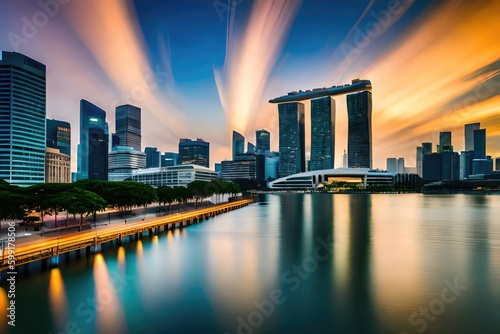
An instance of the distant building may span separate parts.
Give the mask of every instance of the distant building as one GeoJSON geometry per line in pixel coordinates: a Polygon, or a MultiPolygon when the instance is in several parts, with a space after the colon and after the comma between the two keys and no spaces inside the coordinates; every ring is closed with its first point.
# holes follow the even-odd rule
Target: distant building
{"type": "Polygon", "coordinates": [[[46,157],[45,170],[46,174],[45,181],[47,183],[71,183],[71,160],[69,155],[62,153],[59,149],[55,148],[47,147],[46,150],[46,157]]]}
{"type": "Polygon", "coordinates": [[[46,143],[47,147],[57,149],[63,154],[71,157],[71,128],[70,123],[63,121],[51,119],[46,119],[46,143]]]}
{"type": "Polygon", "coordinates": [[[469,177],[469,176],[473,174],[473,170],[472,161],[474,160],[475,156],[475,155],[474,151],[462,151],[460,155],[460,179],[465,179],[469,177]]]}
{"type": "Polygon", "coordinates": [[[460,157],[457,152],[444,152],[438,153],[427,154],[423,156],[423,179],[428,180],[438,181],[447,180],[458,180],[460,177],[460,157]]]}
{"type": "Polygon", "coordinates": [[[486,159],[486,129],[478,129],[473,131],[474,137],[474,155],[476,159],[486,159]]]}
{"type": "Polygon", "coordinates": [[[315,170],[330,169],[334,167],[335,145],[335,100],[328,96],[311,100],[311,153],[309,170],[315,170]]]}
{"type": "Polygon", "coordinates": [[[493,159],[489,159],[485,158],[487,159],[473,159],[472,162],[472,173],[473,175],[484,174],[488,174],[492,172],[493,170],[493,159]]]}
{"type": "Polygon", "coordinates": [[[464,127],[465,150],[466,151],[474,151],[474,130],[479,130],[480,128],[480,123],[474,123],[470,124],[466,124],[464,127]]]}
{"type": "Polygon", "coordinates": [[[423,148],[422,146],[418,146],[416,149],[416,172],[421,178],[422,176],[422,168],[423,152],[423,148]]]}
{"type": "Polygon", "coordinates": [[[78,146],[78,171],[77,180],[87,179],[108,180],[108,125],[106,122],[106,112],[88,101],[82,99],[80,102],[80,142],[78,146]]]}
{"type": "Polygon", "coordinates": [[[304,172],[306,168],[305,163],[305,127],[304,104],[296,102],[292,102],[288,103],[282,103],[278,105],[279,117],[279,152],[280,156],[279,167],[279,176],[283,177],[297,173],[304,172]]]}
{"type": "Polygon", "coordinates": [[[371,120],[372,110],[372,94],[368,90],[356,93],[347,95],[348,119],[348,147],[347,151],[348,155],[348,168],[372,168],[372,124],[371,120]]]}
{"type": "Polygon", "coordinates": [[[247,145],[247,153],[256,153],[256,149],[255,145],[251,144],[253,143],[248,142],[247,145]]]}
{"type": "Polygon", "coordinates": [[[387,158],[386,167],[387,171],[394,174],[398,173],[398,160],[395,158],[387,158]]]}
{"type": "Polygon", "coordinates": [[[116,116],[115,120],[116,128],[116,135],[120,138],[119,143],[120,146],[132,147],[137,151],[141,151],[141,109],[137,107],[128,104],[116,107],[116,116]]]}
{"type": "Polygon", "coordinates": [[[217,172],[218,176],[218,178],[222,178],[222,164],[220,163],[215,163],[215,172],[217,172]]]}
{"type": "Polygon", "coordinates": [[[495,169],[496,171],[500,171],[500,157],[497,157],[495,160],[495,169]]]}
{"type": "Polygon", "coordinates": [[[160,167],[160,162],[161,152],[155,147],[147,147],[145,148],[146,160],[146,168],[151,168],[160,167]]]}
{"type": "Polygon", "coordinates": [[[262,129],[263,130],[257,130],[256,133],[256,153],[260,153],[261,154],[265,153],[266,151],[270,151],[270,132],[266,130],[262,129]]]}
{"type": "Polygon", "coordinates": [[[205,167],[194,165],[178,165],[178,166],[143,169],[133,170],[127,179],[131,181],[140,182],[154,187],[163,186],[168,186],[172,187],[177,186],[181,186],[185,187],[190,183],[194,181],[207,181],[218,180],[218,173],[205,167]]]}
{"type": "Polygon", "coordinates": [[[277,179],[278,177],[279,165],[279,155],[275,156],[265,156],[265,173],[264,177],[266,181],[271,180],[277,179]]]}
{"type": "Polygon", "coordinates": [[[192,165],[192,164],[200,166],[209,167],[209,152],[210,144],[202,139],[198,139],[195,141],[188,139],[180,139],[179,144],[179,161],[178,161],[180,165],[192,165]]]}
{"type": "Polygon", "coordinates": [[[170,152],[165,152],[161,157],[161,167],[169,167],[179,165],[179,155],[178,153],[170,152]]]}
{"type": "Polygon", "coordinates": [[[46,69],[45,65],[20,53],[3,51],[0,58],[0,178],[13,185],[28,186],[45,182],[46,150],[46,69]]]}
{"type": "Polygon", "coordinates": [[[438,153],[447,152],[453,152],[452,139],[452,135],[451,131],[447,131],[443,132],[440,132],[440,140],[438,148],[438,153]]]}
{"type": "Polygon", "coordinates": [[[404,158],[400,157],[399,159],[398,157],[398,166],[397,173],[405,173],[405,162],[404,158]]]}
{"type": "Polygon", "coordinates": [[[232,136],[232,159],[234,160],[237,155],[244,154],[245,137],[236,131],[233,131],[232,136]]]}
{"type": "Polygon", "coordinates": [[[430,142],[426,142],[422,143],[422,155],[431,154],[433,151],[432,147],[432,143],[430,142]]]}
{"type": "Polygon", "coordinates": [[[146,154],[140,151],[136,150],[132,147],[121,146],[117,146],[109,153],[108,158],[108,170],[109,174],[116,173],[121,173],[136,169],[145,168],[146,166],[146,154]]]}
{"type": "Polygon", "coordinates": [[[221,170],[223,180],[233,180],[244,179],[255,180],[258,182],[263,182],[265,177],[265,155],[245,154],[242,155],[238,155],[235,160],[229,160],[221,162],[222,172],[221,170]]]}

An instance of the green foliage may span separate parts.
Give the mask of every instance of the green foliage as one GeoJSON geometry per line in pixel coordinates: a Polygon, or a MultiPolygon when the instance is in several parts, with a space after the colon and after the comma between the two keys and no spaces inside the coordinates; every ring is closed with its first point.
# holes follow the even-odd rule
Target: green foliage
{"type": "Polygon", "coordinates": [[[0,189],[0,201],[1,199],[0,208],[0,220],[9,219],[22,219],[25,215],[25,208],[26,198],[24,195],[15,193],[0,189]]]}

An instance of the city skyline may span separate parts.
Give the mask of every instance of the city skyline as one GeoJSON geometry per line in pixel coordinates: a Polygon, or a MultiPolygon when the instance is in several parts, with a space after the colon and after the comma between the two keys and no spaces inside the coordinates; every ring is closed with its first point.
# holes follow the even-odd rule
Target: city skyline
{"type": "MultiPolygon", "coordinates": [[[[92,2],[88,7],[74,1],[47,9],[34,2],[19,1],[1,4],[0,30],[5,32],[0,40],[0,49],[18,51],[47,65],[47,117],[70,122],[73,127],[71,142],[78,143],[78,101],[87,98],[107,112],[109,122],[115,122],[113,112],[118,105],[129,103],[140,107],[148,117],[142,125],[149,129],[143,140],[143,147],[151,146],[163,151],[175,151],[179,137],[201,137],[212,143],[212,163],[231,158],[231,144],[226,140],[234,130],[251,139],[256,128],[264,128],[277,135],[278,124],[277,107],[267,103],[268,99],[292,90],[341,84],[358,77],[369,78],[373,84],[373,167],[384,168],[387,156],[403,156],[410,166],[416,166],[414,148],[422,142],[437,142],[439,131],[451,130],[457,143],[463,143],[462,124],[480,121],[488,130],[488,155],[500,156],[500,128],[498,120],[499,61],[497,56],[499,27],[494,23],[500,4],[491,2],[441,1],[398,2],[358,1],[346,7],[321,6],[322,1],[275,1],[272,8],[265,6],[265,1],[237,1],[227,8],[217,7],[212,2],[188,1],[184,3],[152,1],[148,3],[92,2]],[[273,38],[266,35],[254,42],[258,27],[277,32],[273,38]],[[46,13],[47,20],[34,27],[32,18],[39,12],[46,13]],[[202,36],[189,24],[195,20],[205,28],[202,36]],[[112,12],[107,21],[96,13],[112,12]],[[247,50],[252,59],[247,59],[237,50],[247,50]],[[284,16],[276,18],[275,9],[283,9],[284,16]],[[85,24],[91,16],[95,24],[91,27],[85,24]],[[64,85],[70,73],[72,85],[64,85]],[[197,99],[188,98],[193,91],[197,92],[197,99]],[[258,64],[251,63],[253,58],[260,59],[258,64]]],[[[340,167],[341,154],[347,147],[347,120],[343,115],[337,120],[336,167],[340,167]]],[[[306,123],[306,160],[309,156],[310,125],[306,123]]],[[[278,139],[276,135],[272,137],[271,150],[277,150],[278,139]]],[[[465,148],[461,144],[454,147],[457,152],[465,148]]],[[[76,171],[76,159],[72,159],[72,170],[76,171]]],[[[345,109],[342,101],[337,107],[345,109]]],[[[76,158],[76,147],[71,155],[76,158]]]]}

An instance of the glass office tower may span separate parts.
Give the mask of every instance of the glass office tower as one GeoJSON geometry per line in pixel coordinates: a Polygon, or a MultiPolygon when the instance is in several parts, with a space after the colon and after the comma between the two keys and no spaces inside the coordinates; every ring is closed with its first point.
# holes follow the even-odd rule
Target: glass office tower
{"type": "Polygon", "coordinates": [[[77,179],[87,179],[108,180],[108,125],[106,122],[106,112],[88,101],[82,99],[80,102],[80,143],[78,146],[78,172],[77,179]]]}
{"type": "Polygon", "coordinates": [[[14,185],[27,186],[45,182],[46,134],[46,66],[39,62],[19,53],[3,51],[1,55],[0,62],[0,178],[14,185]]]}
{"type": "Polygon", "coordinates": [[[179,150],[178,163],[182,165],[188,165],[192,164],[201,166],[209,168],[209,142],[206,142],[202,139],[199,138],[195,141],[188,139],[180,139],[178,148],[179,150]]]}
{"type": "Polygon", "coordinates": [[[363,91],[356,93],[347,95],[348,119],[348,168],[372,168],[372,124],[371,120],[372,110],[372,94],[368,91],[363,91]]]}
{"type": "Polygon", "coordinates": [[[335,136],[335,100],[330,97],[325,97],[311,100],[311,140],[310,171],[328,169],[334,168],[335,136]]]}
{"type": "Polygon", "coordinates": [[[257,130],[256,133],[256,152],[262,154],[263,154],[267,151],[270,151],[270,132],[266,130],[262,129],[263,130],[257,130]]]}
{"type": "Polygon", "coordinates": [[[137,107],[128,104],[126,105],[118,106],[116,109],[116,117],[115,124],[116,134],[119,138],[119,146],[133,147],[136,151],[142,151],[141,144],[141,109],[137,107]]]}
{"type": "Polygon", "coordinates": [[[279,151],[280,155],[279,166],[279,177],[284,177],[305,171],[305,125],[304,104],[296,102],[292,102],[290,103],[282,103],[278,105],[279,117],[279,151]]]}
{"type": "Polygon", "coordinates": [[[233,161],[235,159],[237,155],[241,155],[244,154],[244,151],[245,137],[236,131],[233,131],[232,136],[232,157],[233,161]]]}

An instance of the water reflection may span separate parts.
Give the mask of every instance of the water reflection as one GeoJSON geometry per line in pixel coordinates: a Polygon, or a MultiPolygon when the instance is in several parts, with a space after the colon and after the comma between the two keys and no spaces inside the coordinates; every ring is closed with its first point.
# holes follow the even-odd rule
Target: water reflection
{"type": "Polygon", "coordinates": [[[55,325],[58,330],[63,330],[67,320],[68,303],[65,289],[63,279],[60,272],[59,268],[54,268],[50,270],[50,275],[49,296],[50,302],[52,315],[55,325]]]}

